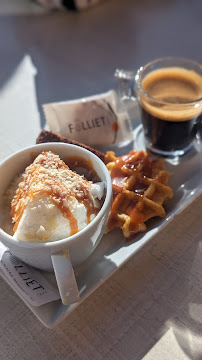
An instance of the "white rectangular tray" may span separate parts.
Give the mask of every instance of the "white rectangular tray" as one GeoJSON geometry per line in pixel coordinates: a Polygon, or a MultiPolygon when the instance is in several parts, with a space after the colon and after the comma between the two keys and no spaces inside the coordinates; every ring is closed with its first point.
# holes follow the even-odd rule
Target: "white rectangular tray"
{"type": "MultiPolygon", "coordinates": [[[[147,232],[136,235],[134,241],[126,242],[123,238],[122,233],[118,230],[113,231],[109,234],[104,236],[98,247],[89,259],[82,265],[76,269],[76,276],[81,297],[81,301],[85,299],[143,246],[165,227],[171,224],[173,218],[189,205],[194,199],[202,193],[202,151],[200,138],[195,141],[193,149],[187,154],[179,159],[169,160],[165,160],[166,164],[166,169],[171,172],[170,184],[174,193],[173,199],[168,201],[166,205],[166,217],[163,219],[158,218],[148,221],[148,228],[147,232]]],[[[57,325],[75,309],[81,302],[69,306],[66,306],[59,300],[37,307],[31,305],[22,299],[37,317],[46,327],[51,328],[57,325]]],[[[120,154],[124,154],[133,148],[139,150],[144,148],[144,140],[141,125],[134,131],[135,141],[115,150],[120,154]]],[[[43,272],[43,275],[52,282],[54,282],[53,274],[43,272]]],[[[1,270],[0,273],[10,286],[12,286],[8,279],[1,270]]]]}

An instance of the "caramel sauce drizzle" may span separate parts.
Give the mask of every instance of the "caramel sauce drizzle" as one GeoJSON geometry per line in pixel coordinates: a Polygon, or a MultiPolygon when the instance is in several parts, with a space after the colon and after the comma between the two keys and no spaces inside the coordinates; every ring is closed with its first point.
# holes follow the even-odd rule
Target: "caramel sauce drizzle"
{"type": "Polygon", "coordinates": [[[129,216],[131,220],[130,225],[130,229],[131,233],[136,231],[139,225],[145,221],[145,218],[143,206],[143,198],[144,194],[148,187],[145,181],[145,179],[152,176],[152,159],[147,153],[143,151],[138,151],[132,150],[126,155],[119,157],[115,162],[111,170],[111,174],[114,200],[113,203],[111,213],[108,224],[108,228],[111,229],[113,228],[117,221],[116,216],[118,212],[122,210],[122,206],[124,206],[124,213],[129,216]],[[134,193],[133,197],[126,206],[126,209],[124,203],[125,199],[122,195],[122,193],[128,189],[134,193]]]}
{"type": "Polygon", "coordinates": [[[87,212],[87,223],[89,223],[91,214],[97,214],[99,210],[94,204],[89,192],[89,182],[84,178],[81,179],[79,175],[70,170],[68,166],[57,156],[50,152],[43,152],[38,161],[38,156],[31,165],[26,168],[26,170],[23,183],[21,183],[11,204],[11,215],[15,223],[13,229],[14,233],[17,229],[18,225],[27,205],[33,197],[47,195],[51,198],[54,203],[60,210],[66,218],[68,218],[70,226],[70,234],[72,235],[78,232],[78,225],[77,220],[72,213],[67,205],[66,199],[71,196],[75,197],[79,203],[83,203],[85,205],[87,212]],[[56,174],[52,176],[46,170],[55,169],[68,170],[73,182],[78,179],[78,184],[75,189],[74,187],[67,188],[56,174]],[[40,187],[36,186],[40,183],[40,187]]]}

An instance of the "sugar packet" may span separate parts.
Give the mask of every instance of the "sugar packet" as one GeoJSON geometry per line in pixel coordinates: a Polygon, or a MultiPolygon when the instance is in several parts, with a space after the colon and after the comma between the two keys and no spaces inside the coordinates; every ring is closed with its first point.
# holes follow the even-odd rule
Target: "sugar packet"
{"type": "Polygon", "coordinates": [[[70,101],[59,102],[44,104],[43,108],[46,120],[50,130],[57,134],[90,146],[97,146],[117,144],[127,140],[132,140],[132,128],[129,115],[123,106],[117,94],[113,89],[108,92],[92,96],[70,101]]]}
{"type": "Polygon", "coordinates": [[[5,279],[12,287],[22,299],[33,306],[40,306],[47,303],[60,299],[60,295],[55,280],[53,284],[50,280],[49,282],[47,275],[46,277],[43,273],[29,265],[26,264],[15,256],[0,242],[0,275],[2,270],[2,275],[5,279]]]}

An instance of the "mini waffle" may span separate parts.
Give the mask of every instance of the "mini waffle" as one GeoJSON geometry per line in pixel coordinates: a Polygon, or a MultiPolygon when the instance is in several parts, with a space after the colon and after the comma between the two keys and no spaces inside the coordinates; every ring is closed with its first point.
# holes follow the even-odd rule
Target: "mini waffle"
{"type": "Polygon", "coordinates": [[[153,160],[149,154],[143,151],[131,151],[126,155],[120,157],[116,157],[115,153],[110,151],[105,154],[105,163],[110,173],[112,180],[114,197],[111,212],[108,223],[107,232],[108,232],[115,228],[121,228],[125,238],[129,238],[135,234],[135,233],[145,231],[147,228],[145,222],[149,219],[156,216],[165,217],[165,212],[163,205],[166,199],[172,198],[173,194],[172,189],[168,186],[169,172],[164,170],[164,163],[163,159],[153,160]]]}

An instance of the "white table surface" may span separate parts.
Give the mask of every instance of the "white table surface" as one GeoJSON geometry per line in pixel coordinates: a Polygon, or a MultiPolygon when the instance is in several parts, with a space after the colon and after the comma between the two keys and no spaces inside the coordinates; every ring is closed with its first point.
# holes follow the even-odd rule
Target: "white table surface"
{"type": "Polygon", "coordinates": [[[202,302],[201,298],[202,288],[201,274],[202,270],[202,228],[201,224],[202,196],[173,221],[172,227],[166,229],[152,240],[150,244],[146,246],[73,311],[64,321],[55,328],[50,330],[44,327],[4,281],[0,278],[0,345],[0,359],[78,359],[152,359],[202,359],[202,302]]]}
{"type": "MultiPolygon", "coordinates": [[[[200,1],[185,2],[181,1],[135,1],[107,0],[92,10],[80,14],[66,13],[46,13],[28,1],[8,1],[7,5],[1,0],[0,5],[0,96],[0,116],[1,132],[0,155],[2,160],[14,150],[34,142],[35,137],[44,121],[41,106],[45,102],[76,98],[105,91],[114,86],[113,73],[116,67],[135,68],[148,61],[159,56],[174,55],[189,57],[201,61],[200,35],[202,31],[201,13],[202,7],[200,1]],[[38,72],[36,79],[37,104],[34,100],[25,106],[23,95],[19,100],[15,99],[15,91],[8,81],[26,54],[29,54],[38,72]],[[29,109],[36,109],[38,105],[41,116],[29,117],[29,109]],[[9,105],[7,89],[12,92],[13,102],[9,105]],[[26,132],[28,122],[30,128],[29,136],[22,136],[22,131],[26,132]],[[16,121],[25,125],[15,130],[16,121]],[[9,139],[9,126],[13,135],[9,139]]],[[[1,277],[0,279],[0,360],[34,360],[91,359],[128,360],[179,359],[202,360],[202,352],[202,195],[172,221],[172,225],[166,228],[82,303],[59,325],[54,329],[48,329],[43,326],[1,277]]],[[[32,81],[30,77],[25,86],[32,87],[32,81]]]]}

